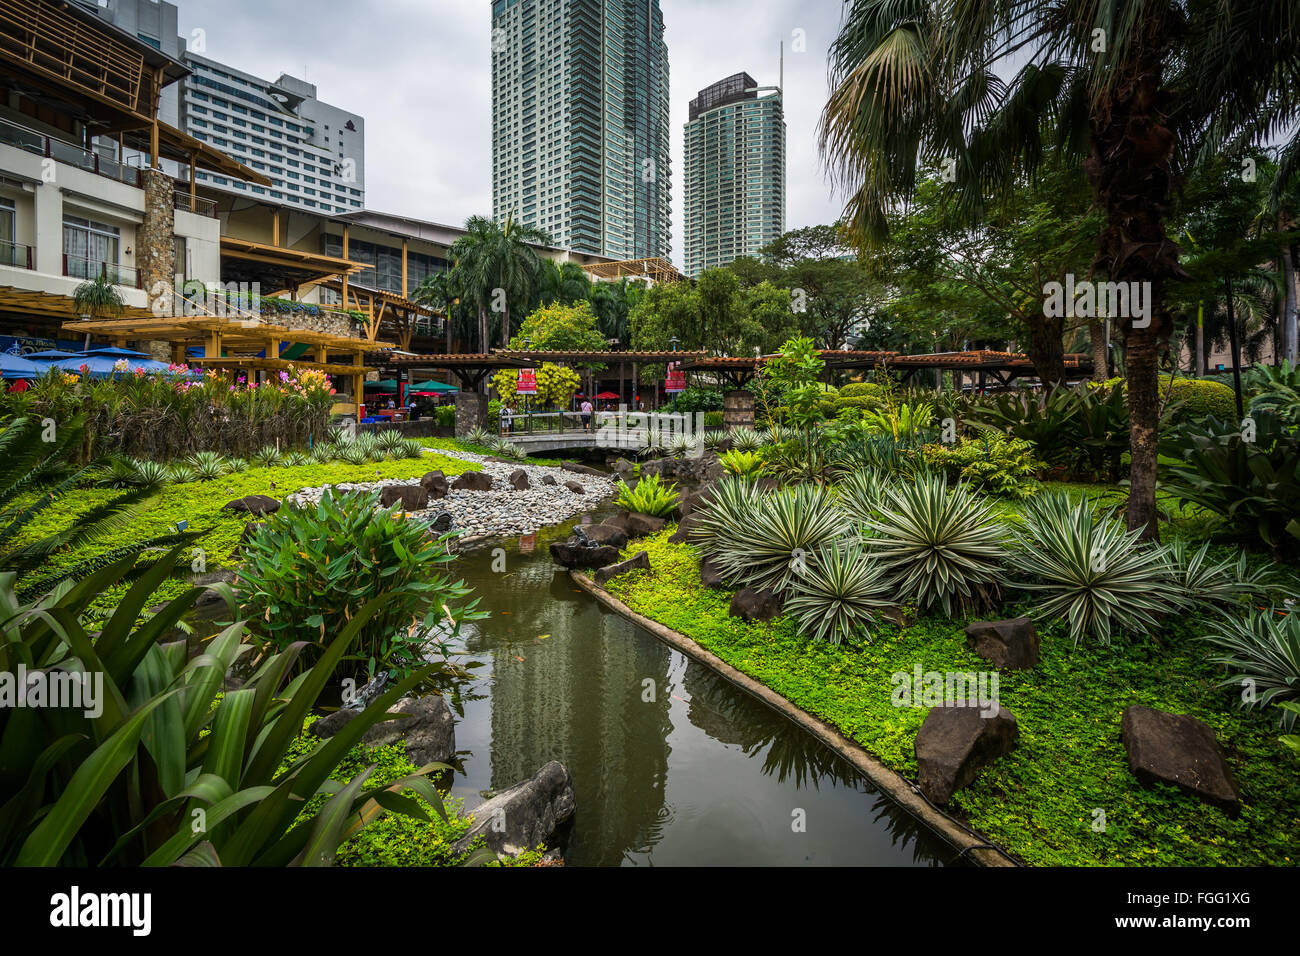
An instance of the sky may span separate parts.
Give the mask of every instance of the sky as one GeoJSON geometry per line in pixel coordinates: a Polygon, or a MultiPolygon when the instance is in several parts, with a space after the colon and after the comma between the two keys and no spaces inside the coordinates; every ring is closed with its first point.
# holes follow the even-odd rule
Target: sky
{"type": "MultiPolygon", "coordinates": [[[[208,57],[269,80],[287,72],[317,85],[319,99],[364,117],[366,140],[366,204],[369,209],[458,226],[471,214],[491,215],[490,0],[385,0],[384,4],[331,0],[173,0],[179,7],[179,33],[185,37],[201,37],[208,57]]],[[[703,88],[735,72],[748,71],[762,86],[777,85],[780,43],[785,42],[785,109],[787,128],[787,230],[836,220],[844,197],[833,195],[816,149],[816,125],[827,94],[826,52],[840,20],[841,0],[660,0],[670,64],[673,260],[681,266],[683,130],[690,100],[703,88]]]]}

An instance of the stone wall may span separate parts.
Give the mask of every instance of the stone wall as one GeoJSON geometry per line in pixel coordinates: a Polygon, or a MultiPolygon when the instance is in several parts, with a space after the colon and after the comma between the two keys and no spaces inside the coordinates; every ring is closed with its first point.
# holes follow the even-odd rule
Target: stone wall
{"type": "Polygon", "coordinates": [[[487,419],[488,399],[486,395],[469,392],[461,392],[456,395],[456,412],[455,433],[456,437],[463,437],[476,428],[486,427],[487,419]]]}
{"type": "Polygon", "coordinates": [[[263,314],[264,321],[289,328],[349,337],[364,337],[360,324],[351,317],[341,313],[323,311],[318,315],[311,315],[304,312],[276,312],[268,309],[263,314]]]}
{"type": "Polygon", "coordinates": [[[141,172],[145,196],[144,220],[136,236],[137,251],[136,256],[142,285],[149,299],[150,307],[156,315],[165,317],[173,314],[173,286],[175,273],[174,228],[174,180],[160,169],[145,168],[141,172]]]}

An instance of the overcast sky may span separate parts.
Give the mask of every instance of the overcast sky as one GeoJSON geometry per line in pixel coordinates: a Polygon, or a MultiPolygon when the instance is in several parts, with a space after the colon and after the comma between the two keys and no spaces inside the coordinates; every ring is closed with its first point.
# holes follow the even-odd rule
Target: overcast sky
{"type": "MultiPolygon", "coordinates": [[[[387,0],[381,4],[336,0],[173,0],[179,7],[181,36],[203,29],[207,56],[270,80],[287,71],[317,85],[320,99],[364,116],[366,136],[366,205],[371,209],[456,225],[473,213],[491,214],[490,0],[387,0]]],[[[843,197],[833,197],[816,152],[815,127],[826,96],[826,51],[840,19],[841,0],[661,0],[670,63],[672,134],[673,259],[679,266],[682,234],[682,145],[689,100],[702,88],[733,73],[747,70],[762,86],[777,84],[779,43],[785,41],[785,108],[789,142],[787,229],[835,220],[843,197]],[[803,37],[806,49],[799,53],[791,47],[803,37]]]]}

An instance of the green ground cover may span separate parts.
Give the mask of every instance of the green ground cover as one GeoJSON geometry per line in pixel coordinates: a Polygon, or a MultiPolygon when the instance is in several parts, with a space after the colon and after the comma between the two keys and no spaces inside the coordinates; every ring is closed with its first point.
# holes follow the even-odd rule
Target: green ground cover
{"type": "MultiPolygon", "coordinates": [[[[1019,721],[1020,747],[984,770],[972,785],[956,794],[948,809],[1028,864],[1037,865],[1286,865],[1300,862],[1300,781],[1296,758],[1280,744],[1274,719],[1235,709],[1233,692],[1215,688],[1221,670],[1209,662],[1195,621],[1177,619],[1157,633],[1101,646],[1092,641],[1073,648],[1060,622],[1039,622],[1043,659],[1034,671],[1001,673],[1000,698],[1019,721]],[[1134,703],[1201,718],[1215,730],[1241,786],[1243,811],[1237,820],[1171,787],[1141,788],[1129,770],[1120,737],[1121,713],[1134,703]],[[1105,816],[1105,830],[1095,829],[1101,811],[1105,816]]],[[[668,543],[671,528],[630,545],[628,551],[647,550],[653,570],[616,577],[606,586],[632,609],[683,634],[810,713],[828,721],[894,769],[915,780],[914,738],[928,710],[893,707],[891,675],[900,671],[981,671],[988,664],[966,649],[963,628],[968,621],[925,616],[907,626],[881,625],[871,643],[836,645],[808,642],[785,617],[767,624],[746,623],[728,614],[731,593],[701,586],[696,555],[690,546],[668,543]]],[[[1004,617],[1033,611],[1028,605],[1004,607],[1004,617]]]]}
{"type": "MultiPolygon", "coordinates": [[[[416,439],[425,447],[437,450],[444,450],[461,451],[488,456],[498,456],[497,452],[493,449],[452,438],[426,438],[416,439]]],[[[529,456],[526,460],[519,463],[540,466],[558,467],[563,463],[563,459],[551,458],[536,456],[529,456]]]]}

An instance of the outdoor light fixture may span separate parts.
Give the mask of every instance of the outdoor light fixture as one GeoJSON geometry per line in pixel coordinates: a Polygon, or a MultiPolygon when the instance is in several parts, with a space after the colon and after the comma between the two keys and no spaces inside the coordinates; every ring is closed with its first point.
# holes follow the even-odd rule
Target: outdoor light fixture
{"type": "Polygon", "coordinates": [[[529,350],[531,345],[531,339],[525,336],[524,343],[525,350],[529,350]]]}
{"type": "Polygon", "coordinates": [[[678,351],[678,346],[680,341],[677,336],[673,336],[670,340],[670,343],[674,352],[678,351]]]}
{"type": "Polygon", "coordinates": [[[182,520],[177,522],[175,526],[178,533],[183,532],[187,529],[188,525],[188,520],[182,520]]]}

